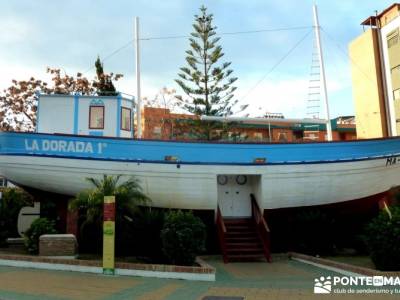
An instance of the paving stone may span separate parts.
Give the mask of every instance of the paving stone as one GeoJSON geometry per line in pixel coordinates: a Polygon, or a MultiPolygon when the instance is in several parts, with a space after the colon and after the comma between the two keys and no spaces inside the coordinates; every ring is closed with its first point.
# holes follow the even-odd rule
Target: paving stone
{"type": "Polygon", "coordinates": [[[335,276],[339,274],[299,262],[281,259],[270,264],[266,263],[253,263],[223,264],[220,258],[211,258],[206,261],[217,269],[216,282],[204,282],[136,277],[117,276],[113,277],[82,273],[34,270],[8,267],[0,267],[0,299],[35,300],[60,300],[70,299],[85,300],[89,299],[118,300],[224,300],[232,299],[259,300],[315,300],[324,299],[366,300],[370,299],[379,300],[399,299],[399,295],[359,294],[344,294],[318,295],[313,293],[314,278],[322,276],[335,276]]]}
{"type": "Polygon", "coordinates": [[[223,296],[205,296],[204,298],[203,296],[203,300],[244,300],[244,297],[239,297],[223,296]]]}

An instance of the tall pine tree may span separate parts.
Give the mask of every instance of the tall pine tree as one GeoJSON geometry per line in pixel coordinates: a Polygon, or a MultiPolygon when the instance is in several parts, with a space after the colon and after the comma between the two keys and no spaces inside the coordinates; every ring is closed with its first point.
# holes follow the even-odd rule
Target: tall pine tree
{"type": "MultiPolygon", "coordinates": [[[[207,13],[207,8],[203,6],[200,9],[200,15],[195,15],[194,31],[189,39],[191,49],[186,51],[186,60],[187,66],[180,68],[179,79],[175,80],[189,98],[184,101],[182,97],[178,97],[182,104],[183,109],[198,116],[228,116],[232,114],[232,108],[238,101],[233,99],[236,88],[233,85],[237,78],[232,76],[233,70],[229,69],[231,62],[225,62],[221,63],[220,60],[223,56],[222,48],[218,43],[220,38],[216,36],[216,26],[213,26],[213,15],[207,13]]],[[[216,129],[223,129],[223,125],[217,122],[207,122],[195,121],[190,125],[195,129],[197,136],[208,139],[209,140],[213,138],[213,131],[216,129]]]]}

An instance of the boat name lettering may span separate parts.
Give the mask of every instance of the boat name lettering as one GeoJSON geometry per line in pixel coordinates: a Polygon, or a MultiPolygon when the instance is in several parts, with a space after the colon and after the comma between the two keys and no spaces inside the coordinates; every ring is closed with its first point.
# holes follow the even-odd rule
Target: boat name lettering
{"type": "Polygon", "coordinates": [[[386,166],[389,166],[394,165],[398,163],[400,163],[400,157],[398,156],[391,156],[393,157],[388,157],[386,161],[386,166]]]}
{"type": "Polygon", "coordinates": [[[108,145],[105,143],[97,143],[78,141],[56,140],[37,140],[35,139],[31,140],[25,139],[25,149],[28,151],[47,151],[56,152],[79,153],[93,153],[102,154],[104,149],[108,145]]]}

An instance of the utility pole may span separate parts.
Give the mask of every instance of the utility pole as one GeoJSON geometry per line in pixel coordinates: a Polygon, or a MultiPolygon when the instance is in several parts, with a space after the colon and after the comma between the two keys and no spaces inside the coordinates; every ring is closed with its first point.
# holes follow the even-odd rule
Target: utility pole
{"type": "Polygon", "coordinates": [[[320,29],[318,17],[317,7],[314,3],[313,7],[314,23],[314,28],[317,45],[317,51],[319,60],[321,76],[322,92],[322,96],[324,100],[325,104],[326,117],[327,137],[328,141],[332,141],[332,131],[330,117],[328,98],[327,92],[325,72],[323,57],[320,36],[320,29]]]}
{"type": "Polygon", "coordinates": [[[136,116],[137,124],[137,138],[142,138],[142,126],[141,105],[141,94],[140,73],[140,59],[139,28],[139,17],[135,17],[135,39],[136,61],[136,85],[137,91],[136,96],[136,112],[137,118],[136,116]]]}

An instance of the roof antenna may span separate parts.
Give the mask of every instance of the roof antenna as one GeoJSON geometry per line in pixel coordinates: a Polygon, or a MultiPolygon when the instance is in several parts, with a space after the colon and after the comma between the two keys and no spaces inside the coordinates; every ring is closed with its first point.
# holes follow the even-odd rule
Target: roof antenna
{"type": "Polygon", "coordinates": [[[140,73],[140,60],[139,29],[139,17],[135,17],[135,36],[136,68],[136,81],[137,91],[136,106],[136,110],[137,118],[136,116],[137,124],[137,138],[140,139],[142,138],[142,130],[141,109],[141,94],[140,73]]]}

